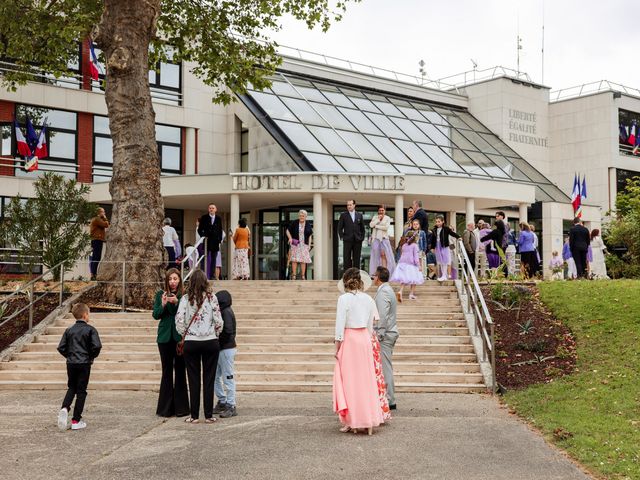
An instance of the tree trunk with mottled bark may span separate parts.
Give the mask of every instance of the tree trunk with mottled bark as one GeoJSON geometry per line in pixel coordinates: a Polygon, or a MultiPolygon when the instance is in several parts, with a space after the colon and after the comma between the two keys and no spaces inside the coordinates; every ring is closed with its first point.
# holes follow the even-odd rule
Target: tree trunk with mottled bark
{"type": "Polygon", "coordinates": [[[137,304],[162,277],[163,265],[163,252],[161,227],[164,214],[163,201],[160,192],[160,166],[155,134],[155,113],[153,109],[148,81],[148,59],[150,42],[156,32],[156,23],[160,10],[160,0],[104,0],[105,9],[95,35],[95,41],[102,50],[106,61],[105,95],[113,144],[113,176],[109,185],[114,207],[106,238],[106,254],[99,266],[98,281],[109,282],[104,289],[105,301],[119,303],[122,298],[122,261],[126,261],[127,304],[137,304]]]}

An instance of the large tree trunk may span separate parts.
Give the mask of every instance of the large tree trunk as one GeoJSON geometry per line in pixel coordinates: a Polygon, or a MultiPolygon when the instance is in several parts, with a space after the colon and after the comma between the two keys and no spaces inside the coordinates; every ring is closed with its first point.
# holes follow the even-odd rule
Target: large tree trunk
{"type": "Polygon", "coordinates": [[[160,193],[160,166],[155,134],[155,113],[152,105],[148,80],[148,58],[150,41],[155,34],[156,22],[160,9],[160,0],[104,0],[105,8],[95,38],[106,59],[106,76],[105,95],[113,144],[113,176],[109,185],[114,207],[106,238],[106,254],[99,267],[98,280],[109,282],[104,289],[106,302],[120,302],[122,298],[122,261],[126,261],[127,304],[137,304],[146,297],[150,288],[156,288],[163,272],[163,252],[161,226],[164,213],[163,200],[160,193]]]}

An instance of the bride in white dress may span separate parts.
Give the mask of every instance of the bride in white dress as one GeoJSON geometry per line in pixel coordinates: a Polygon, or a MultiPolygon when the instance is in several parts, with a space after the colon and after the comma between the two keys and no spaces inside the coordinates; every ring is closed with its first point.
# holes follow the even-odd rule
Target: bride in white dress
{"type": "Polygon", "coordinates": [[[591,272],[593,279],[610,279],[607,275],[604,252],[605,252],[606,248],[600,234],[599,229],[594,229],[591,233],[591,242],[590,244],[592,252],[591,272]]]}

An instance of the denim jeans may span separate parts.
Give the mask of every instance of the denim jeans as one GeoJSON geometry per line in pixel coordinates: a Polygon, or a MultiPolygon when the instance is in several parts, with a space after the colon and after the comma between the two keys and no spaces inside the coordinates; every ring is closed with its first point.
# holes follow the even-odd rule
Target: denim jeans
{"type": "Polygon", "coordinates": [[[235,393],[234,360],[237,348],[231,348],[229,349],[220,350],[214,385],[215,395],[219,402],[234,406],[236,405],[235,393]]]}

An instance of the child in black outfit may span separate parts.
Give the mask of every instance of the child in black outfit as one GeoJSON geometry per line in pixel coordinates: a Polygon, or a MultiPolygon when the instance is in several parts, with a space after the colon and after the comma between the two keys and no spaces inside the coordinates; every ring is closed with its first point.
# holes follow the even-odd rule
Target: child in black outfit
{"type": "Polygon", "coordinates": [[[58,427],[62,430],[68,430],[68,415],[75,395],[76,399],[71,426],[72,431],[86,428],[86,424],[82,418],[82,413],[87,394],[87,389],[92,362],[99,354],[102,346],[97,330],[92,326],[88,325],[90,311],[88,306],[83,303],[78,303],[72,306],[72,313],[76,321],[73,325],[66,329],[58,346],[58,350],[67,360],[68,389],[62,404],[62,407],[58,415],[58,427]]]}

